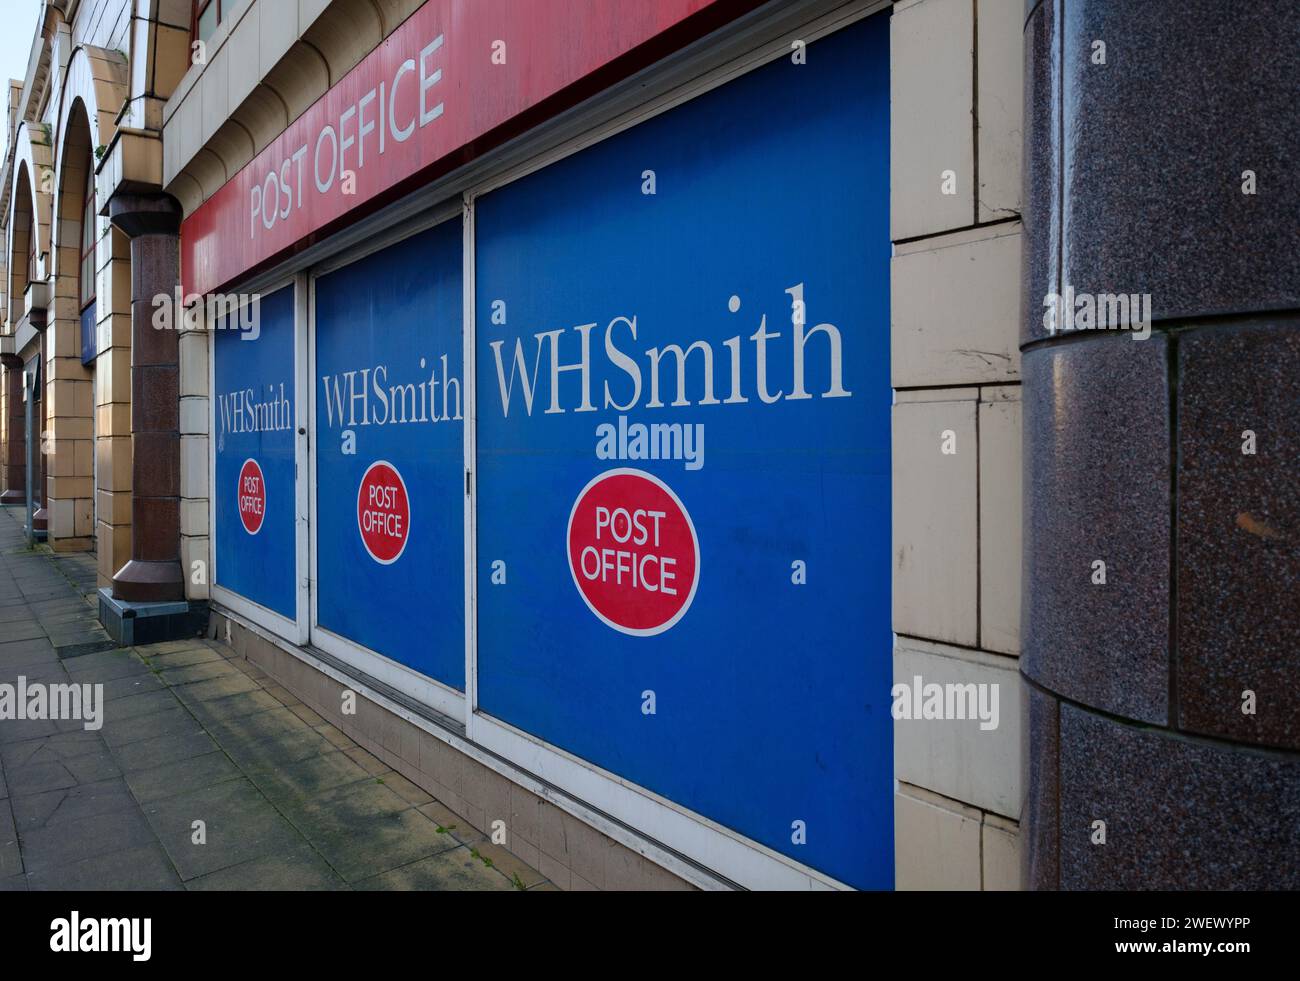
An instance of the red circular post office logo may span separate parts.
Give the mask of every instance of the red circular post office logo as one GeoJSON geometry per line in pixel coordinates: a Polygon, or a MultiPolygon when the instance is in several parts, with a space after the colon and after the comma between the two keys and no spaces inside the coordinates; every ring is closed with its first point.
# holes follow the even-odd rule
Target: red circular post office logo
{"type": "Polygon", "coordinates": [[[385,565],[395,562],[403,554],[409,536],[410,508],[406,486],[400,474],[393,465],[385,461],[377,461],[369,466],[360,482],[357,501],[357,516],[359,533],[367,551],[374,560],[385,565]]]}
{"type": "Polygon", "coordinates": [[[691,604],[699,579],[699,544],[690,516],[676,494],[657,477],[639,470],[618,467],[598,475],[580,492],[571,512],[567,532],[568,561],[576,587],[591,611],[611,628],[632,636],[652,636],[666,631],[681,619],[691,604]]]}
{"type": "Polygon", "coordinates": [[[258,463],[252,458],[245,460],[239,473],[237,499],[239,516],[246,531],[251,535],[256,535],[260,530],[264,521],[266,505],[266,491],[263,473],[258,463]]]}

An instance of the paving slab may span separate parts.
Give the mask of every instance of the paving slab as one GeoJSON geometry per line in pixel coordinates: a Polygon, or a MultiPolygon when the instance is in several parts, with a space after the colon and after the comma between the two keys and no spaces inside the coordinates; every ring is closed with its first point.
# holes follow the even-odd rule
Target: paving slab
{"type": "Polygon", "coordinates": [[[72,683],[63,662],[57,658],[51,660],[43,659],[39,661],[25,665],[7,676],[6,681],[11,684],[16,684],[18,677],[22,677],[27,682],[40,682],[52,685],[62,685],[72,683]]]}
{"type": "MultiPolygon", "coordinates": [[[[0,631],[0,640],[7,644],[27,640],[46,639],[47,636],[43,627],[36,621],[27,622],[7,623],[0,631]]],[[[3,648],[0,648],[0,654],[3,654],[3,648]]]]}
{"type": "Polygon", "coordinates": [[[175,688],[176,697],[190,704],[218,700],[228,696],[260,690],[258,684],[239,672],[233,672],[229,675],[175,688]]]}
{"type": "Polygon", "coordinates": [[[26,665],[58,660],[57,653],[44,635],[33,639],[23,640],[6,639],[8,635],[0,634],[0,670],[17,673],[26,665]]]}
{"type": "Polygon", "coordinates": [[[334,750],[332,744],[309,728],[258,739],[228,736],[220,739],[222,747],[243,770],[251,774],[282,768],[334,750]]]}
{"type": "Polygon", "coordinates": [[[0,808],[0,879],[21,875],[24,870],[16,827],[11,810],[7,801],[0,808]]]}
{"type": "Polygon", "coordinates": [[[186,707],[197,718],[208,724],[231,720],[283,707],[278,701],[265,691],[255,691],[243,692],[226,697],[198,702],[187,702],[186,707]]]}
{"type": "Polygon", "coordinates": [[[144,807],[145,815],[183,881],[303,844],[301,835],[247,780],[242,778],[152,802],[144,807]]]}
{"type": "Polygon", "coordinates": [[[0,761],[7,769],[33,764],[57,762],[101,751],[105,744],[98,733],[81,728],[75,730],[23,741],[10,743],[0,746],[0,761]]]}
{"type": "Polygon", "coordinates": [[[188,760],[209,754],[217,750],[217,745],[208,733],[202,730],[183,734],[170,733],[130,743],[116,748],[115,756],[124,772],[150,769],[164,765],[188,760]]]}
{"type": "Polygon", "coordinates": [[[156,838],[148,823],[138,809],[118,811],[112,820],[106,820],[101,814],[19,832],[24,867],[28,874],[74,863],[140,846],[156,843],[156,838]]]}
{"type": "Polygon", "coordinates": [[[288,800],[311,800],[326,791],[373,779],[367,771],[339,750],[312,756],[300,761],[271,769],[260,770],[249,775],[252,782],[272,802],[288,800]]]}
{"type": "Polygon", "coordinates": [[[123,778],[140,804],[147,804],[170,797],[192,793],[203,788],[216,786],[229,780],[243,778],[243,774],[224,752],[218,751],[206,755],[150,769],[126,772],[123,778]]]}
{"type": "Polygon", "coordinates": [[[167,686],[154,672],[148,672],[120,677],[97,683],[103,685],[103,699],[108,702],[127,699],[145,694],[163,691],[167,686]]]}
{"type": "Polygon", "coordinates": [[[299,847],[286,854],[270,854],[219,870],[186,882],[186,888],[195,891],[335,891],[348,889],[348,885],[319,854],[309,847],[299,847]]]}
{"type": "Polygon", "coordinates": [[[11,794],[16,797],[43,793],[77,786],[78,781],[62,762],[34,763],[11,767],[6,767],[6,781],[10,788],[11,794]]]}
{"type": "Polygon", "coordinates": [[[129,650],[118,648],[60,661],[71,679],[82,683],[91,682],[103,682],[133,676],[151,673],[151,667],[129,650]]]}
{"type": "Polygon", "coordinates": [[[157,690],[137,694],[115,700],[105,705],[106,727],[121,720],[132,719],[168,711],[177,707],[177,698],[168,690],[157,690]]]}
{"type": "Polygon", "coordinates": [[[173,707],[151,714],[123,719],[114,719],[112,725],[107,725],[102,731],[104,742],[111,747],[119,747],[150,739],[167,736],[180,737],[204,731],[202,724],[182,705],[178,703],[173,707]]]}
{"type": "Polygon", "coordinates": [[[147,667],[161,669],[194,665],[223,659],[220,653],[210,648],[201,646],[171,651],[160,651],[150,647],[136,649],[135,653],[142,658],[147,667]]]}
{"type": "Polygon", "coordinates": [[[136,809],[138,805],[124,780],[120,776],[100,781],[15,798],[10,802],[16,829],[23,832],[89,817],[114,814],[119,811],[136,809]]]}
{"type": "Polygon", "coordinates": [[[307,834],[308,839],[342,877],[350,883],[356,883],[452,849],[462,847],[451,835],[436,832],[432,823],[413,807],[395,814],[379,816],[365,826],[322,834],[307,834]]]}
{"type": "Polygon", "coordinates": [[[218,659],[186,665],[174,665],[166,663],[157,668],[160,678],[167,685],[173,687],[242,674],[226,661],[218,659]]]}
{"type": "Polygon", "coordinates": [[[460,846],[358,882],[354,888],[363,889],[442,891],[510,891],[517,888],[509,878],[472,855],[469,846],[460,846]]]}
{"type": "Polygon", "coordinates": [[[162,848],[152,841],[59,866],[34,870],[27,875],[28,888],[32,890],[104,891],[152,891],[179,890],[183,888],[180,878],[162,848]]]}
{"type": "Polygon", "coordinates": [[[5,744],[22,742],[57,734],[62,730],[52,721],[43,719],[39,720],[22,719],[24,720],[5,720],[0,723],[0,745],[5,744]]]}

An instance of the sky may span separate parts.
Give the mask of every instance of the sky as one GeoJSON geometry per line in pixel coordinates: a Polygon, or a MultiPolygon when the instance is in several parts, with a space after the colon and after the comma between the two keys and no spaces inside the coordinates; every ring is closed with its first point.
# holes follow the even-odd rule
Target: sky
{"type": "MultiPolygon", "coordinates": [[[[12,78],[21,81],[25,76],[40,9],[42,5],[41,0],[0,0],[0,82],[4,85],[0,92],[7,92],[7,81],[12,78]]],[[[0,162],[7,151],[7,128],[0,124],[0,162]]],[[[7,105],[0,101],[0,119],[7,111],[7,105]]]]}

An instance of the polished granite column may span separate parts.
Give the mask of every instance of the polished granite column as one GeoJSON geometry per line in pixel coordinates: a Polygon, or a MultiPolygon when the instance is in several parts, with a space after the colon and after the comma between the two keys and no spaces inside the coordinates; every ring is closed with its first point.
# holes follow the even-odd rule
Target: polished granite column
{"type": "Polygon", "coordinates": [[[1184,889],[1300,888],[1300,247],[1300,199],[1293,170],[1300,153],[1300,5],[1288,0],[1229,5],[1216,0],[1028,0],[1025,27],[1025,191],[1022,344],[1024,383],[1024,796],[1021,827],[1023,885],[1039,889],[1184,889]],[[1151,322],[1122,329],[1045,321],[1045,298],[1069,289],[1078,297],[1120,293],[1150,300],[1151,322]]]}
{"type": "Polygon", "coordinates": [[[110,200],[110,220],[130,238],[132,294],[131,370],[132,488],[132,558],[112,577],[112,598],[132,604],[184,600],[184,580],[180,559],[179,352],[177,330],[156,330],[152,325],[154,296],[171,297],[179,281],[179,246],[180,206],[167,194],[118,194],[110,200]]]}

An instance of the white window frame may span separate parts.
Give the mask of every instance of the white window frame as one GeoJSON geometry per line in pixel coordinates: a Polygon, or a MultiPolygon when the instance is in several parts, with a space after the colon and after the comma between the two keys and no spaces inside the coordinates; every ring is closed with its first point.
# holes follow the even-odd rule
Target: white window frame
{"type": "MultiPolygon", "coordinates": [[[[311,439],[306,472],[309,476],[309,562],[310,642],[321,650],[422,704],[458,721],[465,713],[465,693],[450,685],[422,674],[403,664],[320,625],[318,613],[317,483],[317,440],[311,439]]],[[[308,290],[307,334],[309,389],[307,412],[310,432],[316,433],[317,391],[315,298],[316,282],[319,277],[331,274],[366,257],[447,222],[461,218],[459,204],[447,202],[347,248],[312,267],[307,274],[308,290]]]]}
{"type": "Polygon", "coordinates": [[[289,618],[217,583],[219,574],[216,519],[216,504],[217,404],[215,382],[216,328],[207,324],[209,416],[208,451],[208,492],[210,596],[213,601],[297,644],[305,644],[308,640],[307,606],[308,583],[300,571],[306,567],[307,537],[306,482],[301,479],[305,460],[306,439],[298,394],[307,379],[303,340],[306,330],[306,304],[305,277],[301,274],[253,279],[240,286],[237,293],[242,298],[238,310],[242,311],[253,294],[268,295],[285,288],[293,290],[295,413],[294,423],[295,447],[295,476],[294,513],[296,582],[295,597],[295,617],[289,618]]]}

